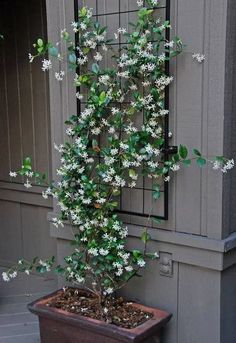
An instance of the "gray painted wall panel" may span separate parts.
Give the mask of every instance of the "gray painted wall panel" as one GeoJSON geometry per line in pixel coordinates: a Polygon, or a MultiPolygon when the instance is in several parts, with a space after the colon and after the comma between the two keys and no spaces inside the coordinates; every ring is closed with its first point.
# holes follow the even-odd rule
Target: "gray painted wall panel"
{"type": "Polygon", "coordinates": [[[47,213],[52,205],[51,201],[46,201],[41,197],[42,187],[36,187],[27,191],[23,186],[21,177],[10,181],[9,170],[18,170],[22,163],[23,157],[31,156],[34,166],[40,171],[51,173],[51,156],[50,127],[48,89],[48,76],[41,71],[41,60],[34,65],[29,65],[28,51],[32,49],[32,44],[40,37],[44,38],[46,34],[45,4],[43,0],[38,1],[28,0],[21,2],[15,0],[10,2],[3,0],[1,4],[0,18],[1,32],[6,38],[1,42],[0,67],[0,87],[1,91],[0,102],[1,133],[0,138],[0,154],[1,158],[0,173],[0,231],[1,235],[0,246],[0,262],[5,263],[12,263],[24,256],[30,259],[36,255],[44,257],[54,255],[56,249],[55,240],[49,237],[49,225],[47,221],[47,213]]]}
{"type": "Polygon", "coordinates": [[[221,310],[222,314],[221,323],[221,341],[226,343],[235,341],[236,333],[236,315],[235,317],[236,309],[236,300],[235,296],[236,292],[236,286],[235,282],[236,278],[236,266],[232,266],[234,267],[229,268],[222,273],[221,294],[221,310]]]}
{"type": "MultiPolygon", "coordinates": [[[[190,147],[195,147],[201,150],[202,112],[202,77],[203,65],[193,62],[191,54],[195,51],[203,51],[203,39],[204,23],[205,19],[204,14],[204,10],[205,0],[197,1],[192,0],[188,1],[179,1],[174,25],[177,25],[177,32],[187,46],[184,55],[179,57],[177,63],[176,86],[177,90],[176,109],[177,113],[176,128],[176,134],[177,142],[185,144],[190,147]]],[[[176,191],[176,230],[196,234],[201,234],[200,220],[201,218],[201,171],[196,167],[185,168],[176,179],[177,188],[176,191]]]]}
{"type": "Polygon", "coordinates": [[[220,274],[214,271],[181,264],[179,266],[178,305],[178,342],[185,343],[190,343],[209,342],[220,343],[220,278],[220,274]]]}

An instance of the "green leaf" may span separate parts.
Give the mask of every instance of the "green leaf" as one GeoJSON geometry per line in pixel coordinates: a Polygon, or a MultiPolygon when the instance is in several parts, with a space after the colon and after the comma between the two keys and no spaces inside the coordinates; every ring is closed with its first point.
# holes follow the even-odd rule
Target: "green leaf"
{"type": "Polygon", "coordinates": [[[157,217],[152,216],[151,218],[155,223],[160,224],[162,223],[162,220],[157,217]]]}
{"type": "Polygon", "coordinates": [[[48,50],[50,55],[56,57],[58,56],[58,52],[59,53],[57,48],[55,47],[50,47],[48,50]]]}
{"type": "Polygon", "coordinates": [[[193,150],[193,154],[196,156],[201,157],[202,156],[200,152],[198,152],[200,151],[194,148],[193,150]]]}
{"type": "Polygon", "coordinates": [[[224,162],[225,161],[225,157],[223,156],[217,156],[216,155],[215,160],[219,162],[224,162]]]}
{"type": "Polygon", "coordinates": [[[179,154],[182,159],[186,159],[188,155],[188,150],[186,146],[182,145],[180,145],[179,148],[179,154]]]}
{"type": "Polygon", "coordinates": [[[145,231],[144,231],[141,236],[141,241],[142,239],[143,243],[147,243],[151,238],[150,234],[149,234],[145,231]]]}
{"type": "Polygon", "coordinates": [[[69,62],[72,64],[76,64],[76,55],[73,53],[72,52],[69,56],[69,62]]]}
{"type": "Polygon", "coordinates": [[[112,193],[114,196],[119,196],[121,193],[119,189],[114,189],[112,193]]]}
{"type": "Polygon", "coordinates": [[[64,268],[62,268],[59,264],[55,269],[56,274],[60,274],[64,273],[64,268]]]}
{"type": "Polygon", "coordinates": [[[159,185],[154,185],[153,190],[153,198],[156,200],[160,199],[161,196],[160,187],[159,185]]]}
{"type": "Polygon", "coordinates": [[[138,250],[133,250],[132,252],[133,256],[137,259],[141,256],[142,256],[142,253],[138,250]]]}
{"type": "Polygon", "coordinates": [[[131,177],[131,178],[136,176],[137,175],[135,170],[133,169],[129,169],[129,177],[131,177]]]}
{"type": "Polygon", "coordinates": [[[201,167],[205,166],[207,162],[205,158],[201,157],[200,156],[197,160],[197,164],[201,167]]]}
{"type": "Polygon", "coordinates": [[[99,98],[99,103],[102,104],[104,103],[106,99],[106,95],[105,91],[104,91],[100,93],[99,98]]]}
{"type": "Polygon", "coordinates": [[[30,170],[32,170],[31,164],[31,160],[30,157],[28,157],[24,159],[23,164],[23,168],[29,171],[30,170]]]}
{"type": "Polygon", "coordinates": [[[86,16],[87,12],[87,8],[86,7],[82,7],[79,12],[79,16],[83,17],[86,16]]]}
{"type": "Polygon", "coordinates": [[[154,260],[154,259],[158,259],[159,257],[159,252],[158,255],[153,253],[147,253],[145,254],[146,256],[147,257],[154,260]]]}
{"type": "Polygon", "coordinates": [[[187,166],[191,165],[191,160],[189,159],[185,159],[187,160],[183,160],[183,164],[187,166]]]}
{"type": "Polygon", "coordinates": [[[97,63],[93,63],[92,66],[92,70],[94,74],[98,74],[100,70],[100,68],[98,64],[97,63]]]}
{"type": "Polygon", "coordinates": [[[37,43],[39,47],[43,47],[44,44],[42,39],[40,37],[37,41],[37,43]]]}

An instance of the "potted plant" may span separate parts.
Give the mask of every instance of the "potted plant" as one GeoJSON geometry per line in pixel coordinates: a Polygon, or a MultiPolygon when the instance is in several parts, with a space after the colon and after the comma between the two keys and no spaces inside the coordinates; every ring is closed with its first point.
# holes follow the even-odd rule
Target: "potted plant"
{"type": "MultiPolygon", "coordinates": [[[[162,183],[170,181],[170,175],[179,170],[182,165],[190,165],[194,160],[201,167],[209,163],[216,169],[220,169],[225,172],[233,167],[234,161],[219,155],[209,160],[195,148],[191,157],[186,146],[180,145],[176,153],[169,155],[165,149],[165,141],[171,133],[164,131],[165,118],[169,112],[165,105],[165,93],[174,78],[166,73],[166,62],[170,60],[182,52],[183,46],[180,38],[176,37],[171,41],[166,39],[166,30],[170,30],[169,22],[162,23],[154,15],[155,0],[147,0],[148,7],[143,7],[143,1],[138,1],[139,9],[137,22],[132,25],[133,29],[131,33],[127,33],[125,28],[118,28],[114,39],[120,40],[122,34],[127,41],[118,53],[113,52],[113,67],[103,67],[103,55],[112,46],[106,38],[106,29],[93,19],[91,9],[84,7],[79,10],[79,21],[71,24],[78,38],[76,44],[65,28],[61,33],[62,41],[54,45],[40,39],[33,45],[38,53],[29,55],[31,63],[36,57],[50,55],[42,61],[42,68],[44,72],[53,68],[53,59],[60,62],[61,69],[55,72],[55,78],[61,83],[65,75],[64,63],[68,64],[70,69],[75,72],[74,84],[77,89],[76,96],[78,100],[86,102],[86,107],[77,115],[73,115],[66,121],[68,141],[55,147],[61,155],[61,166],[57,171],[59,181],[49,182],[46,176],[33,170],[30,158],[25,158],[21,170],[9,173],[12,178],[19,174],[25,177],[25,186],[31,189],[32,183],[47,184],[47,188],[42,194],[45,199],[51,196],[57,199],[60,211],[52,220],[54,225],[60,229],[67,222],[74,228],[73,252],[65,258],[65,265],[55,265],[55,257],[42,261],[36,257],[31,263],[22,258],[17,265],[3,273],[4,280],[8,281],[16,277],[19,271],[28,274],[35,271],[41,273],[49,272],[52,268],[77,288],[66,287],[29,305],[29,310],[39,315],[42,342],[75,342],[79,340],[90,343],[95,339],[101,342],[143,342],[154,335],[159,335],[160,329],[170,318],[170,313],[127,302],[111,295],[123,287],[145,267],[147,259],[158,259],[158,253],[148,251],[148,242],[151,238],[146,227],[141,236],[144,245],[142,250],[138,249],[127,251],[126,246],[128,231],[116,212],[118,205],[117,198],[124,187],[134,188],[140,176],[149,177],[153,182],[153,196],[156,201],[160,198],[162,183]],[[67,48],[66,57],[61,54],[61,44],[65,44],[67,48]],[[137,120],[143,113],[143,119],[141,123],[137,120]]],[[[204,55],[194,54],[193,58],[200,62],[204,60],[204,55]]],[[[149,220],[156,220],[150,210],[149,220]]]]}

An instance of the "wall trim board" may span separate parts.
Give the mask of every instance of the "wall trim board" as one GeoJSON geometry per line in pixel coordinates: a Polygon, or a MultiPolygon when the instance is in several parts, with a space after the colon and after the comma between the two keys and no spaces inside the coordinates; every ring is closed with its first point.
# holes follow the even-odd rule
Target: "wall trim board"
{"type": "MultiPolygon", "coordinates": [[[[151,234],[152,240],[151,244],[158,244],[155,248],[162,252],[167,252],[172,254],[173,261],[198,266],[215,270],[221,271],[235,264],[236,264],[236,250],[234,249],[236,246],[236,233],[232,234],[227,238],[223,240],[210,239],[205,237],[170,231],[155,229],[150,229],[149,232],[151,234]]],[[[67,240],[69,241],[73,239],[73,228],[68,224],[63,229],[57,228],[51,223],[50,225],[50,233],[52,237],[63,240],[67,240]]],[[[144,227],[133,226],[129,226],[129,236],[131,240],[140,237],[144,227]]],[[[51,222],[52,217],[57,215],[49,212],[48,219],[51,222]]]]}
{"type": "Polygon", "coordinates": [[[30,193],[15,190],[7,189],[2,189],[0,186],[0,201],[7,201],[19,203],[26,204],[34,206],[47,207],[45,208],[51,209],[52,207],[52,199],[43,199],[41,194],[40,193],[36,193],[28,192],[30,193]]]}

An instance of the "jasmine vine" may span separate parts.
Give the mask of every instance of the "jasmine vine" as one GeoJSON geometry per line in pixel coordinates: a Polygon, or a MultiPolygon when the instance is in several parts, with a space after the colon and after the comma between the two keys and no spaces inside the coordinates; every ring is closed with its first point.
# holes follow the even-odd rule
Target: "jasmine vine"
{"type": "MultiPolygon", "coordinates": [[[[71,116],[66,122],[67,142],[55,147],[61,157],[61,165],[57,172],[60,181],[49,183],[46,176],[32,170],[30,158],[26,158],[21,169],[16,172],[11,171],[9,175],[13,178],[19,174],[25,177],[25,187],[32,188],[32,182],[48,185],[42,194],[45,199],[51,196],[57,199],[60,213],[51,220],[58,229],[66,229],[67,224],[74,227],[73,253],[65,258],[65,265],[56,266],[55,270],[72,283],[82,285],[90,289],[99,297],[110,294],[122,287],[144,267],[148,258],[158,258],[158,253],[148,251],[147,244],[150,237],[146,228],[141,237],[145,248],[130,251],[126,249],[128,230],[117,214],[118,200],[122,187],[135,188],[139,178],[144,176],[153,180],[153,196],[156,201],[162,196],[160,190],[163,182],[169,182],[173,174],[194,161],[201,167],[208,163],[215,169],[220,169],[225,173],[234,166],[234,161],[221,156],[206,158],[195,148],[191,154],[186,146],[180,145],[177,152],[167,159],[164,147],[165,137],[164,126],[165,116],[169,115],[169,111],[165,106],[165,91],[175,79],[166,73],[165,63],[183,52],[183,44],[179,37],[166,41],[166,30],[171,29],[170,23],[156,18],[153,8],[159,2],[155,0],[147,1],[149,7],[144,7],[143,1],[137,0],[139,8],[137,23],[132,24],[132,32],[128,33],[126,28],[118,28],[114,35],[115,40],[120,40],[122,35],[126,41],[121,51],[115,53],[106,37],[107,29],[92,19],[92,10],[86,7],[81,8],[78,22],[72,22],[72,29],[80,37],[77,45],[66,29],[61,31],[61,41],[54,45],[39,38],[35,44],[36,55],[28,54],[31,63],[37,58],[44,56],[42,63],[43,72],[49,71],[53,72],[57,81],[62,82],[65,75],[65,63],[75,73],[74,84],[77,89],[76,96],[79,101],[85,100],[87,106],[78,114],[71,116]],[[113,55],[112,67],[103,67],[104,55],[109,49],[113,55]],[[60,52],[63,43],[68,47],[66,57],[60,52]],[[54,70],[54,60],[60,63],[61,69],[54,70]],[[143,115],[142,124],[138,119],[143,115]]],[[[8,281],[16,276],[19,270],[29,274],[33,271],[44,272],[51,270],[56,262],[54,257],[44,261],[36,259],[31,262],[22,259],[17,266],[3,273],[4,280],[8,281]]],[[[194,54],[193,58],[200,62],[206,59],[204,55],[194,54]]]]}

